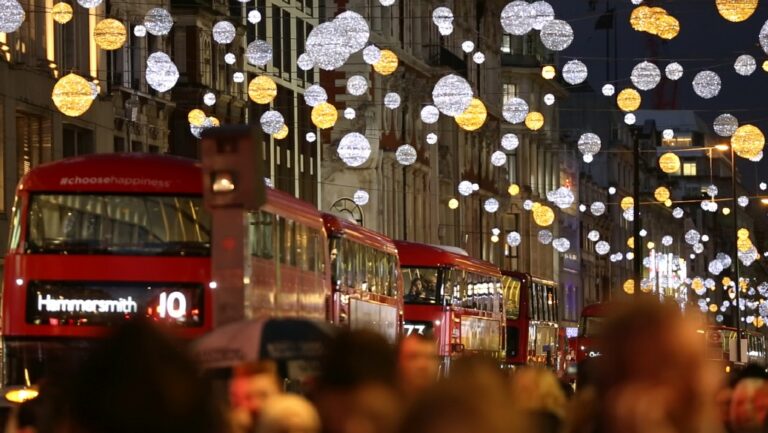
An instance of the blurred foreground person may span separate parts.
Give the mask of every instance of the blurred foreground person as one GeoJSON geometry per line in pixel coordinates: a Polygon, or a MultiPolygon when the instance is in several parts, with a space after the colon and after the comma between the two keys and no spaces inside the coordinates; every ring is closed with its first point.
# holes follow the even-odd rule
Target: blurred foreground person
{"type": "Polygon", "coordinates": [[[342,331],[331,341],[326,349],[314,398],[320,416],[323,433],[394,433],[400,416],[401,408],[396,386],[397,380],[396,368],[397,360],[394,348],[379,333],[363,330],[342,331]]]}
{"type": "Polygon", "coordinates": [[[532,432],[541,433],[557,433],[562,429],[566,411],[567,398],[560,382],[553,372],[544,368],[526,367],[515,372],[511,378],[511,388],[512,398],[515,405],[530,420],[532,432]]]}
{"type": "Polygon", "coordinates": [[[258,423],[263,407],[273,397],[281,393],[280,381],[275,363],[271,361],[260,361],[241,364],[233,369],[233,373],[229,385],[229,394],[231,409],[231,420],[236,433],[251,432],[258,423]]]}
{"type": "Polygon", "coordinates": [[[750,377],[741,380],[737,383],[732,393],[730,404],[729,424],[733,433],[757,433],[762,431],[768,409],[766,382],[764,379],[750,377]]]}
{"type": "Polygon", "coordinates": [[[705,346],[697,335],[695,324],[683,317],[678,306],[673,303],[661,304],[654,298],[635,297],[630,305],[619,306],[608,319],[604,328],[602,357],[596,359],[594,387],[582,390],[574,405],[568,425],[568,431],[595,433],[718,433],[722,431],[714,403],[719,377],[712,364],[705,360],[705,346]]]}
{"type": "Polygon", "coordinates": [[[435,340],[420,334],[413,333],[401,340],[398,349],[398,368],[399,384],[402,395],[409,401],[416,398],[437,381],[439,372],[439,362],[437,344],[435,340]]]}
{"type": "Polygon", "coordinates": [[[259,433],[320,433],[320,421],[318,413],[312,404],[305,398],[295,394],[283,394],[272,397],[266,403],[263,408],[256,432],[259,433]]]}

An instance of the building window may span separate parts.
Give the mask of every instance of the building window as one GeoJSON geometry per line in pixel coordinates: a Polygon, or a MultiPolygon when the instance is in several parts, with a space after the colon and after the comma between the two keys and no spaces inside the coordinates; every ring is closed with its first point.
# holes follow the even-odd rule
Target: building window
{"type": "Polygon", "coordinates": [[[697,176],[697,166],[696,162],[683,162],[682,168],[682,172],[683,176],[697,176]]]}
{"type": "Polygon", "coordinates": [[[504,83],[503,86],[503,103],[506,103],[509,99],[514,98],[518,96],[518,89],[517,84],[511,83],[504,83]]]}
{"type": "Polygon", "coordinates": [[[73,125],[64,124],[62,129],[63,137],[63,157],[71,157],[94,153],[95,151],[94,146],[93,131],[73,125]]]}
{"type": "Polygon", "coordinates": [[[502,53],[509,54],[511,53],[512,47],[511,35],[509,34],[504,34],[503,36],[501,48],[502,53]]]}
{"type": "Polygon", "coordinates": [[[52,160],[52,144],[51,121],[49,118],[17,111],[16,116],[17,146],[19,177],[30,171],[33,167],[52,160]]]}

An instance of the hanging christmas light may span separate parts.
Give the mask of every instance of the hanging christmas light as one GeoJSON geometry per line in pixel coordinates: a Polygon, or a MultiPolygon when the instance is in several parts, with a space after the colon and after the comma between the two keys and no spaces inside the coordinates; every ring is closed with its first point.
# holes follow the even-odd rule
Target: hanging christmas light
{"type": "Polygon", "coordinates": [[[369,197],[369,193],[364,190],[360,189],[358,189],[353,195],[353,202],[359,206],[363,206],[366,205],[369,201],[370,195],[369,197]]]}
{"type": "Polygon", "coordinates": [[[484,203],[483,207],[486,212],[490,213],[494,213],[498,210],[499,206],[499,201],[494,198],[488,198],[484,203]]]}
{"type": "Polygon", "coordinates": [[[306,52],[310,57],[316,66],[327,71],[334,70],[342,66],[347,60],[351,53],[351,49],[347,33],[342,27],[335,22],[327,22],[317,25],[308,35],[305,43],[306,47],[306,52]]]}
{"type": "Polygon", "coordinates": [[[612,84],[604,84],[601,90],[603,95],[609,97],[614,95],[615,93],[615,86],[612,84]]]}
{"type": "Polygon", "coordinates": [[[481,100],[473,97],[467,109],[462,113],[454,117],[456,122],[462,129],[468,131],[474,131],[480,128],[485,123],[487,116],[487,111],[485,106],[481,100]]]}
{"type": "Polygon", "coordinates": [[[513,97],[506,101],[502,108],[502,114],[505,120],[513,124],[518,124],[524,122],[529,112],[529,107],[525,100],[515,97],[513,97]]]}
{"type": "Polygon", "coordinates": [[[656,87],[659,83],[661,79],[661,73],[659,69],[655,64],[645,61],[636,65],[631,72],[631,80],[634,86],[641,90],[650,90],[656,87]]]}
{"type": "Polygon", "coordinates": [[[368,82],[366,78],[360,75],[356,75],[351,77],[347,80],[346,87],[347,93],[348,93],[354,96],[360,96],[366,93],[368,89],[368,82]]]}
{"type": "Polygon", "coordinates": [[[713,128],[716,134],[722,137],[731,137],[735,133],[739,126],[737,118],[730,114],[726,113],[720,115],[714,120],[713,124],[713,128]]]}
{"type": "Polygon", "coordinates": [[[627,112],[636,111],[640,107],[642,99],[639,93],[635,90],[631,88],[626,88],[619,93],[617,97],[617,105],[622,111],[627,112]]]}
{"type": "Polygon", "coordinates": [[[20,3],[16,0],[0,0],[0,33],[12,33],[18,30],[24,21],[26,16],[26,14],[20,3]]]}
{"type": "Polygon", "coordinates": [[[540,33],[540,37],[543,45],[547,48],[553,51],[561,51],[570,46],[574,38],[573,28],[565,21],[553,19],[547,22],[543,26],[540,33]]]}
{"type": "Polygon", "coordinates": [[[503,135],[501,139],[501,145],[504,149],[509,151],[514,150],[519,146],[519,139],[517,135],[513,133],[508,133],[503,135]]]}
{"type": "Polygon", "coordinates": [[[51,11],[52,18],[59,24],[65,24],[72,20],[74,12],[71,6],[67,3],[62,1],[54,5],[51,11]]]}
{"type": "Polygon", "coordinates": [[[423,123],[428,124],[433,124],[437,122],[439,118],[439,110],[435,106],[431,105],[427,105],[422,108],[420,113],[420,117],[423,123]]]}
{"type": "Polygon", "coordinates": [[[558,208],[562,209],[566,209],[570,207],[573,203],[575,201],[575,197],[573,193],[568,187],[561,187],[556,190],[547,192],[547,199],[555,204],[558,208]]]}
{"type": "Polygon", "coordinates": [[[212,31],[212,36],[215,42],[222,44],[227,44],[231,43],[234,39],[236,35],[236,30],[234,25],[228,21],[219,21],[213,26],[212,31]]]}
{"type": "Polygon", "coordinates": [[[364,164],[370,156],[371,152],[371,147],[369,142],[366,137],[359,133],[355,132],[352,132],[345,135],[340,141],[337,149],[337,153],[344,163],[351,167],[358,167],[364,164]]]}
{"type": "Polygon", "coordinates": [[[260,123],[264,132],[270,135],[276,134],[282,128],[285,123],[282,114],[274,110],[269,110],[264,112],[260,118],[260,123]]]}
{"type": "Polygon", "coordinates": [[[207,118],[206,113],[199,109],[192,109],[188,114],[188,121],[190,125],[197,126],[201,126],[207,118]]]}
{"type": "Polygon", "coordinates": [[[509,246],[514,247],[515,247],[519,246],[522,240],[520,233],[516,232],[517,231],[513,231],[507,234],[506,240],[509,246]]]}
{"type": "Polygon", "coordinates": [[[338,117],[337,109],[331,103],[323,102],[315,106],[312,110],[311,115],[311,119],[314,125],[321,129],[327,129],[332,127],[336,124],[338,117]]]}
{"type": "Polygon", "coordinates": [[[203,103],[207,106],[211,106],[215,105],[217,99],[215,94],[211,92],[207,92],[204,96],[203,99],[203,103]]]}
{"type": "Polygon", "coordinates": [[[315,84],[310,86],[305,90],[304,95],[304,99],[307,105],[311,107],[314,107],[318,105],[327,101],[328,97],[326,92],[324,88],[319,85],[315,84]]]}
{"type": "Polygon", "coordinates": [[[401,103],[401,99],[400,95],[394,92],[390,92],[385,95],[384,100],[384,106],[390,109],[393,110],[399,107],[401,103]]]}
{"type": "Polygon", "coordinates": [[[417,159],[418,155],[416,149],[412,146],[408,144],[404,144],[399,146],[395,154],[396,159],[401,165],[405,166],[409,166],[415,163],[417,159]]]}
{"type": "Polygon", "coordinates": [[[758,6],[758,0],[716,0],[716,6],[720,15],[727,20],[733,22],[741,22],[747,20],[755,11],[758,6]]]}
{"type": "Polygon", "coordinates": [[[548,22],[553,20],[555,17],[555,13],[553,7],[546,1],[540,0],[532,3],[531,6],[534,12],[533,29],[538,30],[542,30],[543,26],[548,22]]]}
{"type": "Polygon", "coordinates": [[[361,50],[366,46],[370,36],[370,30],[367,21],[359,14],[353,11],[348,10],[340,14],[334,18],[333,22],[347,33],[344,40],[348,54],[352,54],[361,50]]]}
{"type": "Polygon", "coordinates": [[[120,21],[109,18],[101,21],[95,26],[93,34],[94,40],[99,47],[104,50],[115,50],[121,48],[125,43],[127,36],[127,31],[124,25],[120,21]]]}
{"type": "Polygon", "coordinates": [[[507,190],[511,197],[512,196],[517,196],[520,192],[520,186],[514,183],[512,183],[508,188],[508,190],[507,190]]]}
{"type": "Polygon", "coordinates": [[[544,229],[538,232],[537,238],[539,242],[545,245],[547,245],[551,243],[553,239],[553,235],[551,231],[544,229]]]}
{"type": "Polygon", "coordinates": [[[458,184],[458,192],[463,196],[468,196],[472,194],[474,190],[473,191],[473,186],[471,182],[464,180],[458,184]]]}
{"type": "Polygon", "coordinates": [[[248,88],[248,94],[250,99],[257,104],[268,104],[277,96],[277,85],[271,77],[265,76],[258,76],[250,81],[248,88]]]}
{"type": "Polygon", "coordinates": [[[473,92],[469,83],[463,78],[454,74],[450,74],[441,78],[434,86],[432,93],[434,105],[438,108],[440,112],[448,116],[454,117],[465,112],[472,102],[473,98],[473,92]]]}
{"type": "Polygon", "coordinates": [[[663,186],[659,186],[654,192],[654,198],[659,202],[663,202],[667,201],[670,197],[671,193],[670,193],[669,189],[663,186]]]}
{"type": "Polygon", "coordinates": [[[585,133],[580,136],[577,146],[579,151],[584,155],[595,155],[600,151],[601,147],[601,141],[600,137],[596,134],[592,133],[585,133]]]}
{"type": "Polygon", "coordinates": [[[556,74],[556,70],[554,66],[550,65],[547,65],[542,68],[541,74],[544,79],[550,80],[555,78],[556,74]]]}
{"type": "Polygon", "coordinates": [[[479,65],[484,63],[486,59],[485,54],[481,52],[477,52],[472,55],[473,62],[479,65]]]}
{"type": "Polygon", "coordinates": [[[562,73],[563,79],[568,83],[572,85],[577,85],[583,83],[587,79],[588,75],[588,69],[586,65],[582,62],[578,60],[570,60],[563,66],[562,73]]]}
{"type": "Polygon", "coordinates": [[[173,19],[170,12],[162,8],[151,8],[146,14],[144,20],[144,26],[149,33],[155,36],[164,36],[170,33],[173,23],[173,19]]]}
{"type": "Polygon", "coordinates": [[[157,52],[150,55],[147,61],[147,65],[145,75],[148,85],[158,92],[165,92],[173,88],[177,82],[179,77],[179,73],[178,69],[169,56],[162,52],[157,52]]]}
{"type": "Polygon", "coordinates": [[[289,129],[287,125],[283,125],[282,127],[277,133],[273,134],[273,138],[277,140],[281,140],[286,138],[287,137],[289,133],[289,129]]]}
{"type": "Polygon", "coordinates": [[[755,72],[757,66],[755,58],[748,54],[744,54],[739,56],[736,60],[734,64],[734,68],[736,72],[740,75],[744,76],[748,76],[755,72]]]}
{"type": "Polygon", "coordinates": [[[666,66],[665,71],[667,78],[674,81],[678,80],[682,77],[684,73],[684,69],[680,64],[676,62],[672,62],[666,66]]]}
{"type": "Polygon", "coordinates": [[[343,114],[346,119],[351,120],[355,119],[356,117],[356,111],[352,107],[348,107],[344,110],[343,114]]]}
{"type": "Polygon", "coordinates": [[[675,153],[671,152],[667,152],[659,158],[659,166],[661,170],[665,173],[669,174],[678,172],[680,168],[680,159],[675,153]]]}
{"type": "Polygon", "coordinates": [[[597,202],[592,203],[590,207],[590,212],[595,216],[600,216],[604,214],[606,210],[606,206],[603,202],[599,201],[595,201],[597,202]]]}
{"type": "Polygon", "coordinates": [[[540,226],[545,227],[550,226],[554,221],[555,215],[553,210],[548,206],[544,205],[540,205],[533,208],[533,218],[535,223],[540,226]]]}
{"type": "Polygon", "coordinates": [[[501,151],[495,151],[491,156],[491,162],[493,166],[499,167],[505,165],[507,161],[507,157],[505,153],[501,151]]]}
{"type": "Polygon", "coordinates": [[[557,238],[552,241],[552,245],[555,250],[562,253],[567,252],[570,248],[570,242],[568,239],[564,238],[557,238]]]}
{"type": "Polygon", "coordinates": [[[386,50],[380,50],[379,60],[373,64],[373,67],[376,72],[384,76],[392,74],[397,69],[399,62],[398,58],[394,52],[384,49],[386,50]]]}
{"type": "Polygon", "coordinates": [[[258,24],[262,19],[261,13],[256,9],[254,9],[248,12],[247,18],[250,24],[258,24]]]}
{"type": "Polygon", "coordinates": [[[310,57],[305,53],[302,53],[297,59],[297,66],[302,70],[307,71],[314,68],[314,63],[310,57]]]}
{"type": "Polygon", "coordinates": [[[363,50],[363,58],[364,62],[370,65],[375,65],[381,58],[381,50],[374,45],[367,45],[363,50]]]}
{"type": "MultiPolygon", "coordinates": [[[[265,41],[258,39],[248,44],[246,48],[245,56],[248,63],[256,66],[263,67],[272,59],[273,54],[272,45],[265,41]]],[[[306,64],[305,61],[301,61],[307,69],[312,69],[315,64],[310,56],[309,61],[310,64],[306,64]]]]}
{"type": "Polygon", "coordinates": [[[534,131],[538,130],[542,128],[544,124],[544,116],[539,112],[529,112],[525,119],[525,124],[530,130],[534,131]]]}
{"type": "Polygon", "coordinates": [[[713,98],[719,94],[721,87],[721,81],[719,75],[712,71],[700,71],[694,78],[692,83],[694,91],[697,95],[705,99],[709,99],[713,98]]]}
{"type": "Polygon", "coordinates": [[[610,251],[610,245],[608,242],[604,241],[600,241],[595,244],[595,250],[600,256],[605,255],[609,253],[610,251]]]}
{"type": "Polygon", "coordinates": [[[527,34],[533,27],[536,16],[536,11],[532,8],[530,4],[524,1],[517,0],[509,3],[502,9],[500,16],[501,25],[505,32],[512,35],[521,36],[527,34]]]}
{"type": "Polygon", "coordinates": [[[739,156],[746,159],[752,158],[758,155],[763,150],[765,143],[765,138],[761,130],[753,125],[748,124],[742,126],[737,129],[731,138],[731,145],[735,153],[739,156]]]}
{"type": "Polygon", "coordinates": [[[84,78],[78,75],[71,73],[58,80],[53,89],[52,94],[52,99],[57,108],[64,114],[71,117],[78,117],[85,113],[90,107],[93,101],[91,88],[88,81],[84,78]]]}
{"type": "Polygon", "coordinates": [[[596,230],[591,230],[588,234],[587,236],[589,240],[593,242],[597,242],[600,238],[600,233],[596,230]]]}

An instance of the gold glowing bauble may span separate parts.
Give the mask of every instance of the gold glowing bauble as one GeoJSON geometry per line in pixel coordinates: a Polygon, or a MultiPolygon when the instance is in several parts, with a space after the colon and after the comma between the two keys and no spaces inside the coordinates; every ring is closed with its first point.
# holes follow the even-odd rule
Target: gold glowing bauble
{"type": "Polygon", "coordinates": [[[663,186],[660,186],[662,187],[658,187],[654,192],[654,195],[655,199],[659,202],[666,202],[670,197],[670,193],[669,189],[663,186]]]}
{"type": "Polygon", "coordinates": [[[536,224],[540,226],[545,227],[550,226],[554,221],[555,215],[553,210],[549,207],[545,205],[541,205],[533,209],[533,218],[536,224]]]}
{"type": "Polygon", "coordinates": [[[338,113],[336,109],[331,103],[324,102],[315,106],[312,110],[311,115],[311,119],[314,125],[322,129],[327,129],[334,126],[338,118],[338,113]]]}
{"type": "Polygon", "coordinates": [[[720,15],[727,20],[733,22],[741,22],[747,20],[755,11],[758,6],[758,0],[716,0],[716,6],[720,15]]]}
{"type": "Polygon", "coordinates": [[[678,172],[680,168],[680,159],[674,152],[669,152],[662,155],[659,159],[659,166],[662,171],[667,174],[674,173],[678,172]]]}
{"type": "Polygon", "coordinates": [[[514,183],[508,187],[508,192],[511,196],[515,196],[519,194],[520,192],[520,186],[514,183]]]}
{"type": "Polygon", "coordinates": [[[529,112],[525,119],[525,124],[529,129],[534,131],[538,130],[542,128],[544,124],[544,117],[542,113],[536,112],[529,112]]]}
{"type": "Polygon", "coordinates": [[[542,77],[548,80],[549,80],[553,79],[556,75],[556,70],[554,66],[549,65],[542,67],[542,71],[541,73],[542,77]]]}
{"type": "Polygon", "coordinates": [[[718,311],[718,306],[715,304],[710,304],[709,309],[710,312],[714,313],[718,311]]]}
{"type": "Polygon", "coordinates": [[[668,199],[664,201],[664,205],[667,207],[671,207],[673,203],[671,199],[668,199]]]}
{"type": "Polygon", "coordinates": [[[634,236],[627,238],[627,245],[630,249],[634,249],[635,247],[635,245],[634,236]]]}
{"type": "Polygon", "coordinates": [[[700,290],[704,288],[704,281],[700,278],[696,278],[692,280],[691,284],[691,288],[694,290],[700,290]]]}
{"type": "Polygon", "coordinates": [[[630,23],[633,29],[640,32],[646,32],[660,37],[664,39],[672,39],[678,35],[680,30],[680,25],[678,20],[669,14],[665,9],[658,7],[639,6],[633,10],[630,16],[630,23]]]}
{"type": "Polygon", "coordinates": [[[188,114],[188,122],[193,126],[201,126],[205,121],[207,117],[205,113],[199,109],[192,109],[188,114]]]}
{"type": "Polygon", "coordinates": [[[379,61],[374,64],[373,67],[376,72],[382,75],[390,75],[397,69],[399,62],[397,55],[393,52],[385,49],[380,51],[380,56],[379,61]]]}
{"type": "Polygon", "coordinates": [[[665,15],[658,20],[655,25],[655,34],[663,39],[670,40],[675,38],[679,34],[680,30],[680,26],[679,21],[675,18],[669,15],[665,15]]]}
{"type": "Polygon", "coordinates": [[[455,119],[456,123],[463,129],[469,131],[474,131],[483,126],[487,118],[487,111],[485,106],[481,100],[477,98],[473,98],[468,107],[464,112],[456,116],[455,119]]]}
{"type": "Polygon", "coordinates": [[[101,49],[108,50],[116,50],[122,47],[125,43],[127,36],[127,32],[125,27],[121,21],[109,18],[101,21],[95,26],[93,36],[96,43],[101,49]]]}
{"type": "Polygon", "coordinates": [[[635,283],[634,279],[629,279],[624,282],[623,287],[624,292],[630,295],[634,294],[635,290],[635,283]]]}
{"type": "Polygon", "coordinates": [[[639,93],[634,89],[630,88],[626,88],[621,91],[617,96],[617,104],[620,109],[625,112],[630,112],[635,111],[641,106],[642,99],[639,93]]]}
{"type": "Polygon", "coordinates": [[[722,285],[726,287],[732,284],[733,280],[732,282],[731,278],[726,276],[721,281],[722,285]]]}
{"type": "Polygon", "coordinates": [[[737,238],[740,239],[745,239],[749,238],[750,234],[749,230],[745,228],[742,228],[737,231],[737,238]]]}
{"type": "Polygon", "coordinates": [[[765,325],[765,322],[761,315],[760,317],[759,314],[753,322],[757,328],[760,328],[765,325]]]}
{"type": "Polygon", "coordinates": [[[731,212],[730,208],[726,207],[725,206],[722,210],[723,215],[729,215],[731,212]]]}
{"type": "Polygon", "coordinates": [[[768,60],[765,60],[762,64],[762,69],[767,72],[768,72],[768,60]]]}
{"type": "Polygon", "coordinates": [[[217,118],[213,116],[212,116],[207,119],[211,122],[212,127],[219,127],[220,125],[220,120],[217,118]]]}
{"type": "Polygon", "coordinates": [[[88,81],[84,78],[78,75],[71,73],[58,80],[53,89],[52,94],[52,99],[57,108],[65,115],[73,117],[77,117],[85,113],[90,107],[93,101],[93,91],[88,81]]]}
{"type": "Polygon", "coordinates": [[[499,236],[494,234],[494,235],[491,236],[491,240],[493,243],[497,243],[499,240],[499,236]]]}
{"type": "Polygon", "coordinates": [[[284,124],[283,126],[277,133],[273,134],[273,137],[278,140],[281,140],[287,137],[289,130],[288,126],[284,124]]]}
{"type": "Polygon", "coordinates": [[[749,238],[741,238],[737,240],[737,244],[738,250],[742,252],[746,252],[750,250],[753,246],[753,244],[749,238]]]}
{"type": "Polygon", "coordinates": [[[655,248],[655,243],[651,241],[650,240],[647,244],[647,249],[652,250],[655,248]]]}
{"type": "Polygon", "coordinates": [[[60,2],[53,6],[51,10],[52,17],[57,23],[61,24],[65,24],[72,20],[73,16],[73,8],[69,4],[64,2],[60,2]]]}
{"type": "Polygon", "coordinates": [[[248,88],[248,94],[250,99],[257,104],[268,104],[277,96],[277,86],[274,80],[267,76],[258,76],[250,81],[248,88]]]}
{"type": "Polygon", "coordinates": [[[622,199],[620,203],[621,208],[626,211],[627,210],[633,207],[634,207],[634,198],[629,196],[627,196],[622,199]]]}
{"type": "Polygon", "coordinates": [[[448,207],[451,209],[457,209],[459,206],[459,202],[457,199],[453,198],[451,198],[448,203],[448,207]]]}
{"type": "Polygon", "coordinates": [[[762,151],[765,145],[765,137],[761,130],[753,125],[748,124],[739,127],[731,138],[731,145],[734,152],[739,156],[746,159],[752,159],[758,157],[762,151]]]}

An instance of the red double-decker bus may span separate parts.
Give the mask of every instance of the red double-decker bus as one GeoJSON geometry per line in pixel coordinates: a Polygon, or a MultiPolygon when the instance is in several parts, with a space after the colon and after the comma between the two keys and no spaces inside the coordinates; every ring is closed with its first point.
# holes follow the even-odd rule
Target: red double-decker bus
{"type": "Polygon", "coordinates": [[[448,368],[452,357],[462,352],[487,354],[501,359],[504,354],[504,307],[501,294],[501,272],[493,264],[435,246],[401,241],[395,241],[400,257],[405,291],[405,334],[415,332],[435,335],[439,345],[439,353],[444,361],[444,368],[448,368]]]}
{"type": "Polygon", "coordinates": [[[599,303],[587,306],[583,308],[579,324],[578,335],[576,341],[576,359],[577,363],[581,363],[586,360],[602,356],[600,338],[603,325],[610,311],[610,303],[599,303]]]}
{"type": "Polygon", "coordinates": [[[331,282],[333,290],[332,316],[335,322],[343,326],[347,325],[354,329],[363,328],[372,329],[381,333],[394,343],[402,330],[403,298],[403,288],[397,248],[392,240],[383,235],[352,222],[330,214],[323,214],[325,227],[329,237],[329,249],[331,260],[331,282]]]}

